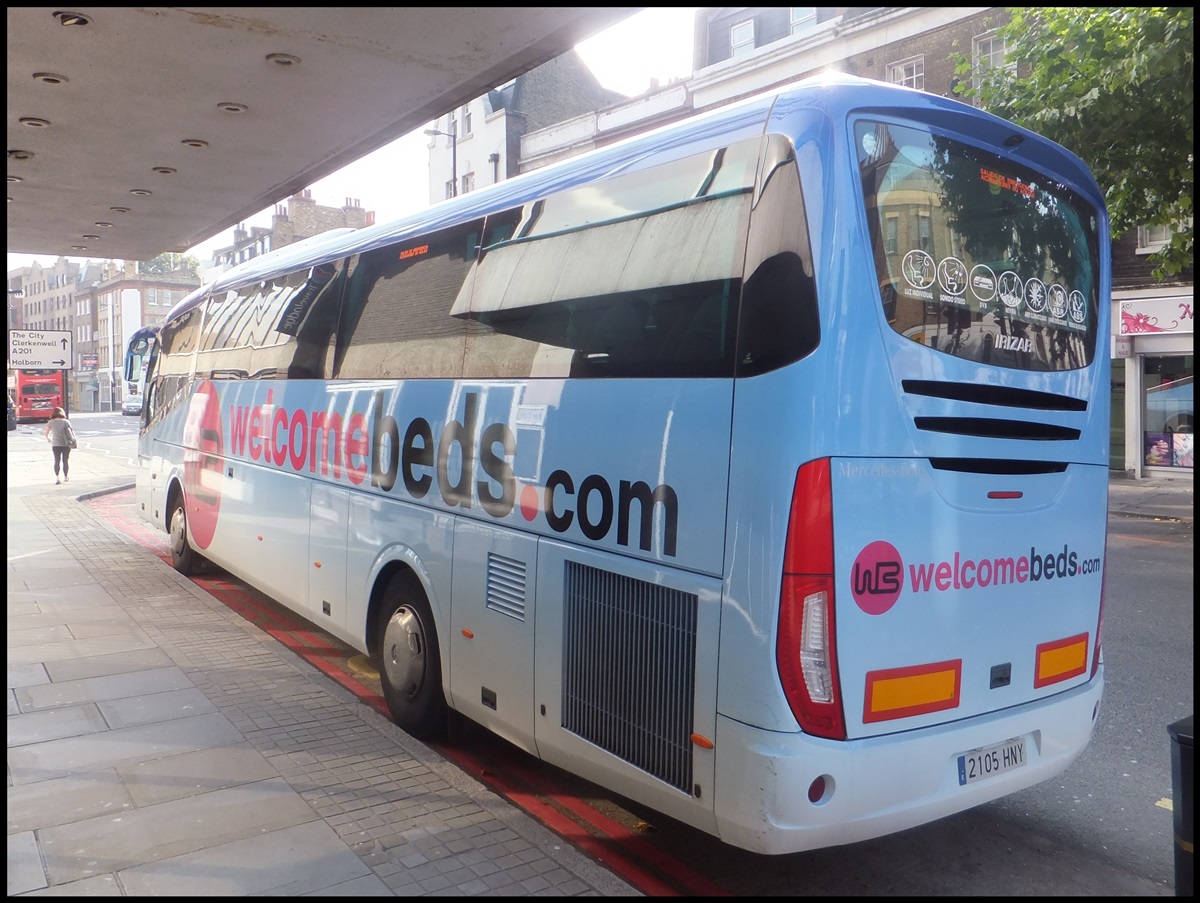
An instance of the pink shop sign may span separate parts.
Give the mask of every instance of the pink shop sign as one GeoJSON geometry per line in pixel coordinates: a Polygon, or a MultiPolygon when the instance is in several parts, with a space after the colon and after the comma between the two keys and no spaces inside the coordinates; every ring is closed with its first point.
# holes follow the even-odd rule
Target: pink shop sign
{"type": "Polygon", "coordinates": [[[1134,335],[1158,333],[1185,333],[1189,334],[1193,332],[1193,299],[1189,296],[1185,297],[1177,296],[1168,298],[1125,301],[1120,302],[1120,318],[1119,335],[1134,335]]]}

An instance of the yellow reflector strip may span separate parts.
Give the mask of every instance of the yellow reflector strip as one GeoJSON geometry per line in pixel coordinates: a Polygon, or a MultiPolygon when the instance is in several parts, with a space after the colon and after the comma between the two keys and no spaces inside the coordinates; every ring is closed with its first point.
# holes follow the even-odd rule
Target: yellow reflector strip
{"type": "Polygon", "coordinates": [[[1085,672],[1088,658],[1088,633],[1038,645],[1036,652],[1035,689],[1072,678],[1085,672]]]}
{"type": "Polygon", "coordinates": [[[867,723],[900,718],[955,708],[960,704],[962,660],[943,662],[870,672],[866,675],[866,689],[863,720],[867,723]]]}

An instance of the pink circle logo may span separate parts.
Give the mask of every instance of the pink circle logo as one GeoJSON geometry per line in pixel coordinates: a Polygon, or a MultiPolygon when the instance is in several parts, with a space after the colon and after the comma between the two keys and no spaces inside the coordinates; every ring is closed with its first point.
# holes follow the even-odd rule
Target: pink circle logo
{"type": "Polygon", "coordinates": [[[183,437],[184,453],[183,481],[186,495],[188,530],[199,549],[207,549],[213,540],[217,524],[221,500],[221,491],[223,442],[218,398],[214,384],[207,381],[199,386],[189,402],[183,437]]]}
{"type": "Polygon", "coordinates": [[[861,550],[854,561],[851,577],[852,594],[858,607],[867,614],[878,615],[886,613],[897,601],[903,589],[903,562],[897,549],[890,543],[880,540],[869,544],[861,550]]]}
{"type": "Polygon", "coordinates": [[[522,515],[526,520],[531,522],[536,518],[539,509],[538,502],[538,493],[535,487],[527,484],[522,489],[520,503],[520,510],[522,515]]]}

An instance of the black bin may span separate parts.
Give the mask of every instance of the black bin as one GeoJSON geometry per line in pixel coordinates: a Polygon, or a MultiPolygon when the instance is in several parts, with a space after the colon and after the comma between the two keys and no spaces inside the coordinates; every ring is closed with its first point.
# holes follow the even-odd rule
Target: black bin
{"type": "Polygon", "coordinates": [[[1193,715],[1168,725],[1171,744],[1173,795],[1175,891],[1177,896],[1193,896],[1193,754],[1194,738],[1193,715]]]}

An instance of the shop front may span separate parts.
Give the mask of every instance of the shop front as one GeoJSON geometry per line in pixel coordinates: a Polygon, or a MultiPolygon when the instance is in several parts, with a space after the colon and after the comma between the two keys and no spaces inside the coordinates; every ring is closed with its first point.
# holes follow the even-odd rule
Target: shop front
{"type": "MultiPolygon", "coordinates": [[[[1124,393],[1114,391],[1114,399],[1124,396],[1124,471],[1137,478],[1191,477],[1193,470],[1194,421],[1193,294],[1181,294],[1178,286],[1157,294],[1145,291],[1113,293],[1116,333],[1113,338],[1114,388],[1124,379],[1124,393]]],[[[1123,415],[1114,402],[1113,421],[1123,415]]]]}

